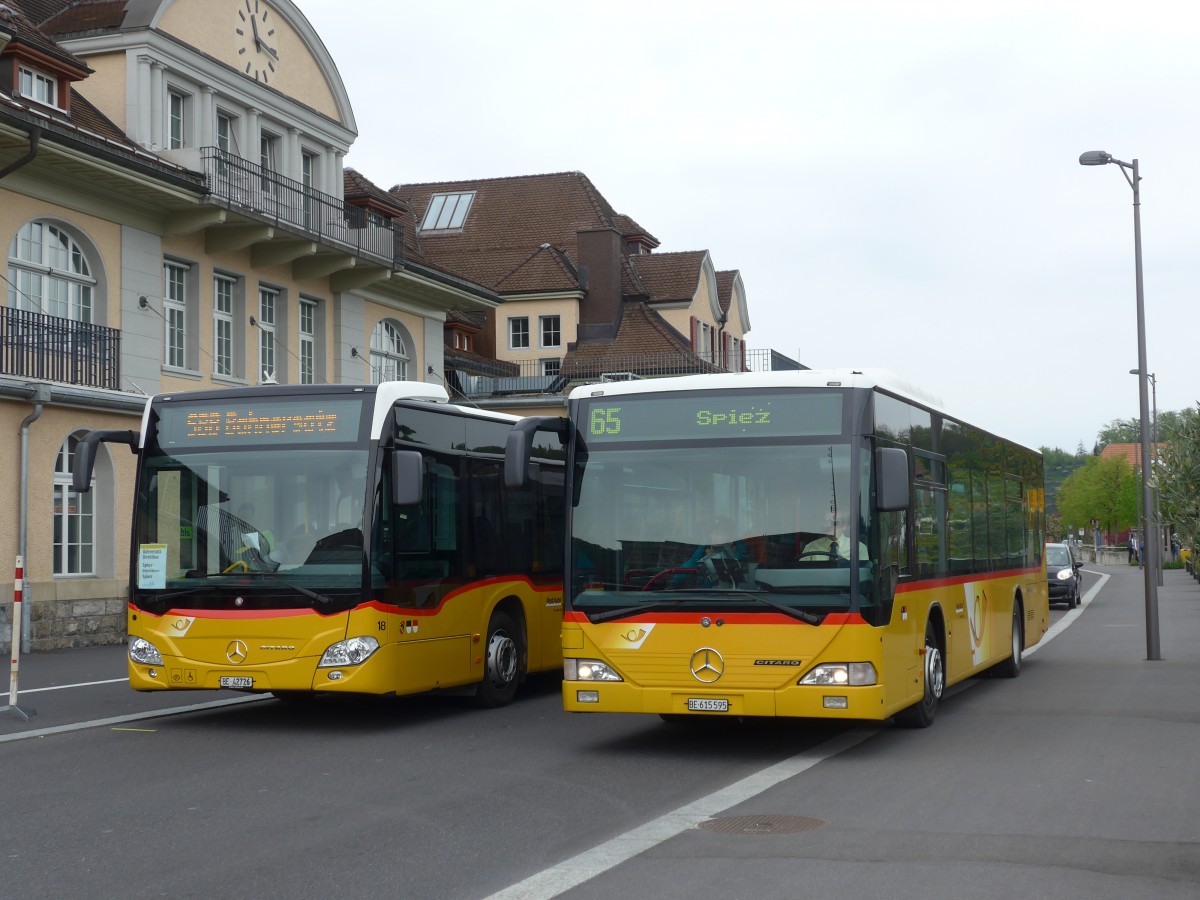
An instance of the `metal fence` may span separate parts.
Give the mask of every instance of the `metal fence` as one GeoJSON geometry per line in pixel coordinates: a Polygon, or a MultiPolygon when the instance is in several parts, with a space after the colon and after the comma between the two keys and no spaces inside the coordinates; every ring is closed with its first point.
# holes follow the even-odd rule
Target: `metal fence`
{"type": "Polygon", "coordinates": [[[208,193],[232,208],[246,210],[260,217],[306,232],[325,243],[341,247],[361,255],[375,258],[393,268],[399,268],[403,260],[403,234],[399,224],[371,216],[367,211],[237,156],[214,147],[202,148],[201,155],[208,193]]]}
{"type": "Polygon", "coordinates": [[[120,331],[111,328],[7,307],[0,307],[0,374],[82,386],[120,390],[120,331]]]}

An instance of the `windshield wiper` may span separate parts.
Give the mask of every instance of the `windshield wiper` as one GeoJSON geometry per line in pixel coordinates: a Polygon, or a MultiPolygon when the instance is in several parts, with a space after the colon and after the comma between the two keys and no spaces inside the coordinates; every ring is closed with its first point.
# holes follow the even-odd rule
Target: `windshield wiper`
{"type": "Polygon", "coordinates": [[[335,602],[329,597],[289,581],[271,572],[256,572],[247,574],[269,578],[284,585],[289,588],[313,600],[317,603],[323,606],[327,606],[331,605],[335,602]]]}
{"type": "Polygon", "coordinates": [[[614,620],[649,611],[659,611],[676,607],[683,603],[682,599],[674,600],[660,600],[635,606],[601,612],[593,616],[589,616],[589,620],[594,624],[614,620]]]}
{"type": "Polygon", "coordinates": [[[728,595],[745,597],[772,607],[792,617],[812,625],[817,625],[823,623],[824,617],[810,612],[792,607],[774,600],[765,594],[746,592],[734,592],[728,595]]]}

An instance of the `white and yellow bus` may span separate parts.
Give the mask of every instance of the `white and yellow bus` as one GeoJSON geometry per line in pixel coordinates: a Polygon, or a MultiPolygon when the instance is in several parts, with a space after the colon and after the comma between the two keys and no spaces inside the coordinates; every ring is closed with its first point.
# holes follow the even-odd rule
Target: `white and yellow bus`
{"type": "Polygon", "coordinates": [[[454,406],[441,387],[408,381],[368,386],[268,386],[158,395],[148,400],[140,431],[92,431],[75,448],[74,489],[87,491],[99,442],[125,443],[138,452],[128,616],[130,685],[138,690],[234,689],[293,698],[316,693],[404,694],[449,688],[473,692],[483,706],[509,703],[526,672],[559,669],[563,555],[562,450],[534,455],[527,491],[503,488],[503,447],[516,417],[454,406]]]}
{"type": "Polygon", "coordinates": [[[916,728],[931,724],[946,686],[988,670],[1010,677],[1019,674],[1023,650],[1040,640],[1050,623],[1043,552],[1044,495],[1041,454],[966,424],[888,373],[837,370],[707,375],[588,385],[571,391],[567,418],[524,418],[509,436],[506,481],[521,485],[535,434],[554,431],[565,444],[568,551],[563,629],[564,704],[567,711],[656,713],[669,720],[689,716],[783,716],[896,721],[916,728]]]}

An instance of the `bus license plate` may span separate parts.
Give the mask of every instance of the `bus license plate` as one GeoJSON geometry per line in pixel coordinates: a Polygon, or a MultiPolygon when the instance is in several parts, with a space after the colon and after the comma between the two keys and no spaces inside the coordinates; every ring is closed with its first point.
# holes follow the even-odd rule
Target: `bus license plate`
{"type": "Polygon", "coordinates": [[[689,698],[687,701],[687,711],[723,712],[727,712],[729,708],[729,701],[725,699],[701,698],[689,698]]]}
{"type": "Polygon", "coordinates": [[[253,687],[253,678],[249,676],[221,676],[219,679],[219,687],[224,688],[244,689],[253,687]]]}

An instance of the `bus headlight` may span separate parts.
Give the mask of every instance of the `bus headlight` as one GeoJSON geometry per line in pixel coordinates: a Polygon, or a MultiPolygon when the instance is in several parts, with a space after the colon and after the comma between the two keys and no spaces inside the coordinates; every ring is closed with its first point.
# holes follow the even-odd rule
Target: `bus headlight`
{"type": "Polygon", "coordinates": [[[872,662],[856,662],[854,663],[835,663],[819,665],[803,676],[797,683],[803,685],[837,686],[850,685],[854,686],[873,685],[877,683],[877,674],[872,662]]]}
{"type": "Polygon", "coordinates": [[[348,639],[331,645],[325,652],[318,667],[330,667],[359,665],[367,660],[380,646],[378,640],[370,636],[362,636],[348,639]]]}
{"type": "Polygon", "coordinates": [[[137,663],[147,665],[163,665],[163,659],[161,653],[155,645],[143,638],[138,637],[131,639],[128,645],[128,652],[131,659],[137,663]]]}
{"type": "Polygon", "coordinates": [[[624,681],[620,675],[610,666],[602,661],[587,659],[564,658],[564,680],[571,681],[595,681],[618,682],[624,681]]]}

